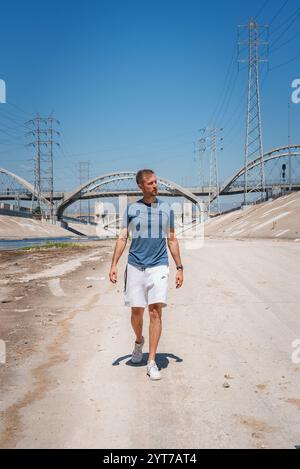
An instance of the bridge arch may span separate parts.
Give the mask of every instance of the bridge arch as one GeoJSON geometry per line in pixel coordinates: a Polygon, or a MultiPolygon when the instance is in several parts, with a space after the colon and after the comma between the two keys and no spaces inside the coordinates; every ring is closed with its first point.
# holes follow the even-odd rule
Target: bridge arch
{"type": "MultiPolygon", "coordinates": [[[[0,168],[0,173],[4,174],[8,176],[14,180],[37,198],[38,198],[38,194],[34,188],[34,186],[30,183],[24,179],[14,173],[9,171],[4,168],[0,168]]],[[[51,206],[51,202],[41,195],[39,196],[40,200],[49,206],[51,206]]]]}
{"type": "MultiPolygon", "coordinates": [[[[136,172],[130,171],[125,171],[123,172],[117,172],[101,175],[83,184],[68,196],[57,208],[57,217],[60,221],[63,217],[63,214],[67,207],[80,199],[86,199],[98,197],[117,195],[113,192],[104,192],[98,191],[105,185],[113,183],[117,183],[120,181],[131,180],[135,180],[136,172]]],[[[201,202],[192,192],[169,180],[158,176],[157,178],[158,186],[164,187],[166,191],[166,195],[178,196],[182,196],[197,206],[202,214],[203,210],[201,202]]],[[[140,190],[135,191],[141,194],[140,190]]]]}
{"type": "MultiPolygon", "coordinates": [[[[263,155],[263,162],[265,163],[271,160],[288,156],[300,156],[300,144],[295,144],[297,145],[293,145],[278,147],[273,149],[267,152],[263,155]]],[[[246,172],[246,166],[243,166],[230,177],[221,187],[219,191],[219,196],[224,192],[238,179],[246,172]]],[[[260,164],[260,157],[257,158],[249,162],[247,166],[248,171],[252,169],[256,166],[260,164]]],[[[216,198],[218,194],[214,193],[210,200],[212,201],[216,198]]]]}

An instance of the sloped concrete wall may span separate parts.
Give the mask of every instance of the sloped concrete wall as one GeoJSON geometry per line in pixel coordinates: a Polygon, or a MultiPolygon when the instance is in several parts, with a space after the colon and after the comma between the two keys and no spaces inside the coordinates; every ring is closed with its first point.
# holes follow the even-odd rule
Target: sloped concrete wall
{"type": "Polygon", "coordinates": [[[46,237],[44,238],[53,237],[68,237],[72,234],[67,230],[59,226],[48,224],[50,223],[37,220],[19,217],[0,215],[0,239],[20,239],[27,238],[46,237]]]}
{"type": "Polygon", "coordinates": [[[300,192],[294,192],[285,196],[256,205],[255,205],[213,218],[206,221],[204,227],[205,236],[228,238],[263,238],[286,239],[300,239],[300,192]]]}

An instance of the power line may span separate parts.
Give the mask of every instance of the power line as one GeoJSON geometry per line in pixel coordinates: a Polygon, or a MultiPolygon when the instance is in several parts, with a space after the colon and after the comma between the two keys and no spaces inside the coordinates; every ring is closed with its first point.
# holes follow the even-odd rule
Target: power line
{"type": "Polygon", "coordinates": [[[215,115],[218,111],[220,112],[219,107],[221,110],[222,105],[220,103],[223,101],[224,97],[223,95],[227,87],[227,82],[231,73],[232,66],[233,66],[235,61],[234,61],[236,50],[236,45],[234,45],[233,52],[231,58],[229,62],[225,76],[224,83],[221,89],[221,92],[218,98],[216,106],[214,110],[210,119],[210,122],[213,122],[217,119],[215,119],[215,115]]]}
{"type": "Polygon", "coordinates": [[[5,112],[1,111],[3,112],[0,112],[0,116],[6,119],[7,119],[12,122],[18,126],[25,128],[27,127],[22,122],[18,121],[14,118],[14,115],[12,118],[10,113],[5,112]]]}
{"type": "Polygon", "coordinates": [[[278,31],[288,23],[291,19],[292,23],[295,16],[299,12],[300,8],[297,8],[289,17],[278,26],[272,31],[272,35],[276,34],[277,32],[278,31]]]}
{"type": "Polygon", "coordinates": [[[31,114],[25,111],[15,104],[10,101],[6,101],[6,105],[7,104],[22,112],[24,114],[29,117],[31,114]]]}
{"type": "Polygon", "coordinates": [[[21,134],[17,135],[13,135],[10,133],[6,131],[7,130],[2,128],[1,127],[0,132],[6,135],[12,139],[14,141],[16,138],[19,141],[21,138],[21,134]]]}
{"type": "Polygon", "coordinates": [[[0,151],[0,154],[4,154],[14,152],[20,149],[20,146],[24,146],[22,145],[14,144],[13,148],[2,150],[4,151],[0,151]]]}
{"type": "Polygon", "coordinates": [[[228,127],[230,122],[233,121],[233,125],[232,125],[224,136],[224,139],[227,139],[228,137],[239,123],[240,123],[240,119],[236,118],[234,118],[236,114],[241,117],[245,110],[241,107],[244,103],[245,97],[246,99],[247,90],[244,90],[236,107],[231,116],[227,121],[224,126],[224,130],[228,127]]]}
{"type": "Polygon", "coordinates": [[[264,4],[262,6],[258,12],[255,16],[256,19],[259,17],[266,6],[269,2],[271,0],[265,0],[264,4]]]}
{"type": "Polygon", "coordinates": [[[281,12],[287,4],[289,0],[285,0],[279,9],[275,14],[271,20],[269,24],[270,24],[270,26],[275,22],[277,18],[280,14],[281,12]]]}
{"type": "Polygon", "coordinates": [[[270,54],[271,52],[272,54],[276,52],[276,51],[280,49],[292,41],[297,37],[300,35],[300,30],[298,33],[291,38],[285,42],[281,44],[276,48],[273,50],[271,46],[270,50],[270,54]]]}
{"type": "Polygon", "coordinates": [[[295,57],[287,61],[277,65],[270,68],[270,71],[275,70],[291,63],[296,60],[296,59],[300,57],[300,53],[298,53],[295,57]]]}
{"type": "Polygon", "coordinates": [[[218,122],[222,122],[225,117],[229,107],[231,100],[232,95],[234,90],[236,86],[238,74],[239,73],[238,70],[237,70],[232,81],[231,82],[231,87],[230,91],[228,91],[227,99],[225,103],[224,101],[224,108],[222,113],[220,116],[219,120],[215,121],[218,123],[218,122]]]}
{"type": "Polygon", "coordinates": [[[300,8],[297,10],[298,12],[292,20],[286,29],[282,32],[280,34],[271,44],[270,47],[271,50],[274,46],[282,37],[290,28],[294,23],[299,16],[300,14],[300,8]]]}
{"type": "MultiPolygon", "coordinates": [[[[69,170],[73,175],[74,176],[74,180],[78,181],[78,174],[75,172],[74,167],[74,160],[68,156],[64,149],[62,145],[61,146],[59,149],[61,150],[61,154],[65,159],[66,161],[67,159],[70,164],[70,166],[68,166],[69,170]]],[[[76,183],[77,185],[77,182],[76,183]]]]}
{"type": "MultiPolygon", "coordinates": [[[[18,129],[22,127],[23,129],[24,125],[22,124],[18,124],[18,125],[11,127],[4,126],[4,129],[7,130],[13,130],[18,129]]],[[[3,124],[1,126],[3,129],[3,124]]]]}

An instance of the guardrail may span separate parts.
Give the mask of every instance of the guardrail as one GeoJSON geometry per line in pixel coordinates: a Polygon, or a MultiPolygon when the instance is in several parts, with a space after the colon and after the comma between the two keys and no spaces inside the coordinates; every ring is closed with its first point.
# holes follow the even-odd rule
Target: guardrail
{"type": "Polygon", "coordinates": [[[21,211],[17,210],[7,209],[0,208],[0,215],[12,216],[16,216],[26,218],[33,218],[33,216],[32,212],[21,211]]]}

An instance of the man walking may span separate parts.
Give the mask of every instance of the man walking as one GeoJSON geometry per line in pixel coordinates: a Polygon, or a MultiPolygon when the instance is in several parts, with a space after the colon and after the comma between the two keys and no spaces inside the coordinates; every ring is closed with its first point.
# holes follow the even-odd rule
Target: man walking
{"type": "Polygon", "coordinates": [[[128,260],[124,274],[124,305],[131,307],[131,323],[136,336],[134,348],[131,359],[133,363],[141,363],[143,358],[142,350],[144,345],[144,338],[142,334],[144,308],[148,306],[150,318],[149,333],[149,356],[147,366],[147,373],[151,380],[157,380],[161,378],[160,372],[155,361],[156,352],[162,330],[162,308],[167,306],[167,295],[169,268],[167,244],[176,265],[176,289],[183,285],[183,267],[181,263],[179,244],[175,235],[174,224],[174,213],[168,204],[157,198],[157,178],[153,170],[143,169],[136,174],[136,181],[143,193],[143,198],[128,206],[123,219],[119,236],[116,242],[109,277],[112,283],[117,283],[117,264],[125,248],[130,231],[132,239],[129,251],[128,260]]]}

